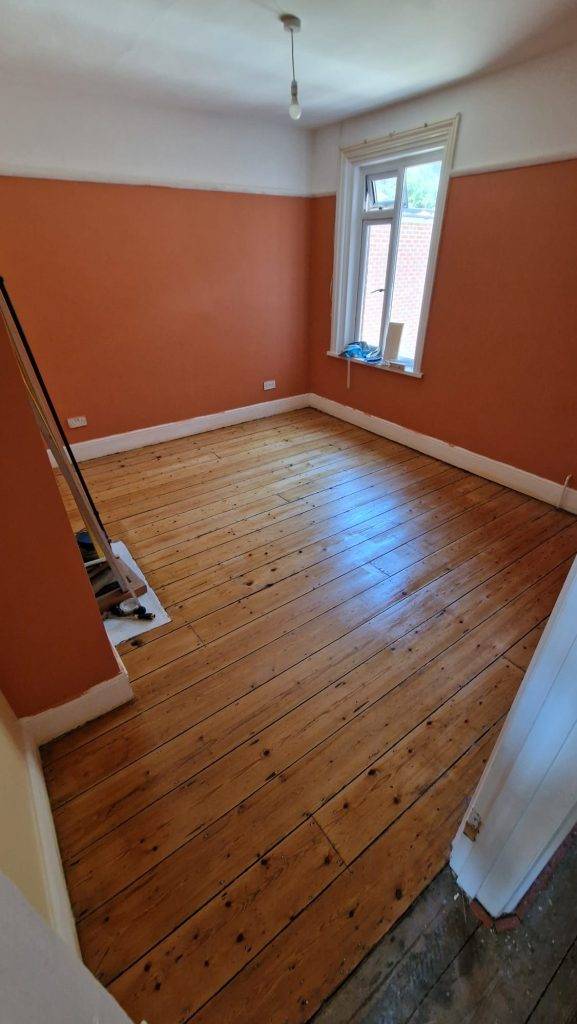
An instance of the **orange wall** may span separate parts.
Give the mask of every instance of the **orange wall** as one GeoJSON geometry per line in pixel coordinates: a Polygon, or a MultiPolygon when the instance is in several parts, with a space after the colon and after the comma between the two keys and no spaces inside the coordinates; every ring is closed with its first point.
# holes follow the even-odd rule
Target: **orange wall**
{"type": "Polygon", "coordinates": [[[86,414],[89,426],[71,431],[74,442],[305,392],[307,388],[307,307],[310,201],[306,199],[192,190],[0,177],[0,269],[62,418],[86,414]],[[263,380],[276,378],[277,391],[263,393],[263,380]]]}
{"type": "Polygon", "coordinates": [[[330,345],[330,291],[335,197],[313,199],[312,226],[310,321],[311,344],[310,391],[556,481],[573,473],[573,486],[577,485],[577,160],[572,160],[531,167],[452,178],[450,183],[422,369],[423,380],[409,380],[354,364],[351,369],[351,390],[346,389],[346,368],[324,354],[330,345]]]}
{"type": "Polygon", "coordinates": [[[3,569],[0,575],[0,688],[18,716],[31,715],[75,697],[92,685],[117,675],[118,667],[103,627],[46,454],[3,324],[0,323],[0,481],[2,492],[0,504],[0,531],[3,569]]]}

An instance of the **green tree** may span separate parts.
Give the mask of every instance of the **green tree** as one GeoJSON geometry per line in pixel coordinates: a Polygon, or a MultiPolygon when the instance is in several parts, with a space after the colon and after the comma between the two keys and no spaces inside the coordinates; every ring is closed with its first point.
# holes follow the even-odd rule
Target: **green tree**
{"type": "Polygon", "coordinates": [[[403,205],[407,208],[434,211],[440,176],[441,162],[437,161],[418,165],[410,166],[406,169],[405,182],[405,192],[403,205]]]}

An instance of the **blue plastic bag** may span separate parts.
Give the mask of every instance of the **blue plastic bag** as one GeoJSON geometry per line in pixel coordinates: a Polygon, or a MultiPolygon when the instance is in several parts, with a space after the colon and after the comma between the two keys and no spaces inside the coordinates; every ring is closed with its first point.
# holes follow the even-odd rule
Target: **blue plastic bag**
{"type": "Polygon", "coordinates": [[[365,342],[355,342],[348,344],[341,354],[346,358],[353,359],[360,359],[368,363],[381,362],[382,357],[379,349],[369,345],[365,342]]]}

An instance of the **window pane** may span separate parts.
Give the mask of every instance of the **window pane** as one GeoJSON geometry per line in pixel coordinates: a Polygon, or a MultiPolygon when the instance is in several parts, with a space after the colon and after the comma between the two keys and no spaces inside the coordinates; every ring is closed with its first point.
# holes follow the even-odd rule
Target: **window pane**
{"type": "Polygon", "coordinates": [[[411,361],[414,357],[420,318],[433,225],[434,215],[441,170],[441,161],[406,167],[404,180],[399,237],[390,320],[404,324],[399,352],[399,359],[411,361]]]}
{"type": "Polygon", "coordinates": [[[394,175],[381,178],[375,178],[367,177],[366,182],[366,189],[365,210],[392,210],[394,206],[397,183],[397,176],[394,175]]]}
{"type": "Polygon", "coordinates": [[[379,345],[389,249],[391,225],[389,221],[382,223],[367,223],[364,229],[366,233],[364,286],[362,290],[359,323],[359,340],[374,346],[379,345]]]}

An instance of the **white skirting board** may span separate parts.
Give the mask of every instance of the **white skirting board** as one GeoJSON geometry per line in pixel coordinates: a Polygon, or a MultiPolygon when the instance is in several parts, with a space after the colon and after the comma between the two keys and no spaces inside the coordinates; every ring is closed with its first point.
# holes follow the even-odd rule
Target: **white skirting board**
{"type": "Polygon", "coordinates": [[[179,421],[172,422],[72,444],[72,449],[76,458],[79,462],[125,451],[214,430],[231,425],[280,414],[310,406],[308,393],[264,402],[179,421]]]}
{"type": "Polygon", "coordinates": [[[568,488],[563,496],[564,488],[562,484],[414,430],[313,393],[274,400],[203,416],[81,442],[72,445],[76,459],[82,461],[217,429],[233,424],[271,416],[307,407],[314,408],[451,464],[556,506],[563,497],[563,508],[577,514],[577,489],[568,488]]]}
{"type": "Polygon", "coordinates": [[[558,507],[562,497],[562,507],[566,510],[577,514],[577,490],[568,488],[563,496],[563,485],[502,462],[421,433],[382,418],[374,416],[316,394],[310,394],[309,403],[312,407],[362,428],[417,450],[438,459],[558,507]]]}
{"type": "Polygon", "coordinates": [[[59,849],[49,798],[46,787],[38,748],[43,744],[131,700],[134,694],[126,670],[114,647],[112,647],[120,670],[116,676],[91,688],[79,697],[60,706],[20,720],[20,725],[23,731],[30,788],[44,876],[44,886],[52,927],[61,938],[80,955],[75,925],[59,849]]]}
{"type": "Polygon", "coordinates": [[[31,716],[21,719],[22,725],[35,742],[39,746],[82,725],[131,700],[133,696],[133,690],[126,670],[114,647],[112,647],[120,670],[117,675],[92,687],[78,697],[63,704],[31,716]]]}
{"type": "Polygon", "coordinates": [[[80,951],[75,924],[58,844],[50,802],[46,787],[37,744],[30,732],[23,727],[30,791],[40,854],[42,862],[43,884],[51,925],[54,930],[79,957],[80,951]]]}

